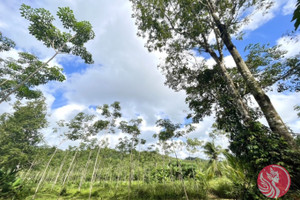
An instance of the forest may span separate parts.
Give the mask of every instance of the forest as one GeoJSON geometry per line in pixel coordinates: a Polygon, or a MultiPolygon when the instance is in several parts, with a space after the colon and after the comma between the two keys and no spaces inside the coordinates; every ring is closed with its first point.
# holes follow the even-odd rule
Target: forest
{"type": "MultiPolygon", "coordinates": [[[[138,111],[130,113],[129,102],[124,102],[113,96],[114,101],[103,100],[97,105],[90,103],[83,109],[73,110],[68,118],[62,110],[57,115],[62,117],[54,122],[50,116],[56,108],[50,107],[49,92],[43,86],[54,84],[56,88],[73,78],[68,71],[68,66],[58,62],[61,57],[67,57],[75,69],[77,58],[83,66],[99,66],[104,73],[91,45],[101,31],[92,23],[77,15],[71,7],[56,7],[56,14],[46,8],[21,3],[17,14],[27,22],[27,32],[18,34],[27,34],[52,53],[41,60],[39,51],[23,49],[8,35],[0,19],[0,199],[25,200],[78,199],[127,200],[166,200],[235,199],[242,200],[278,199],[295,200],[300,199],[300,133],[295,132],[279,113],[269,92],[284,95],[297,95],[300,90],[300,50],[292,56],[279,45],[257,42],[245,44],[242,49],[236,44],[246,38],[242,28],[248,24],[255,10],[267,15],[277,1],[269,0],[129,0],[131,18],[134,22],[135,32],[148,53],[160,53],[161,58],[156,70],[163,76],[165,86],[176,92],[183,92],[188,111],[182,111],[184,118],[180,123],[171,117],[172,113],[164,113],[158,109],[152,129],[146,127],[150,120],[138,111]],[[209,116],[214,120],[210,128],[199,133],[199,126],[209,116]],[[286,169],[288,175],[288,187],[283,176],[276,169],[286,169]],[[271,165],[271,171],[263,178],[264,168],[271,165]],[[229,66],[228,57],[232,59],[233,66],[229,66]]],[[[299,44],[300,0],[296,0],[288,23],[294,28],[284,35],[294,45],[299,44]]],[[[295,124],[299,126],[300,107],[299,100],[288,106],[297,114],[295,124]]],[[[127,76],[122,67],[117,73],[127,76]]],[[[132,93],[130,89],[118,93],[132,93]]],[[[110,56],[121,56],[117,51],[110,56]]],[[[117,44],[121,51],[124,44],[117,44]]],[[[113,86],[106,84],[109,89],[114,90],[113,86]]],[[[146,108],[148,103],[140,103],[146,108]]],[[[139,61],[131,58],[131,62],[139,61]]],[[[144,78],[134,77],[139,80],[144,78]]]]}

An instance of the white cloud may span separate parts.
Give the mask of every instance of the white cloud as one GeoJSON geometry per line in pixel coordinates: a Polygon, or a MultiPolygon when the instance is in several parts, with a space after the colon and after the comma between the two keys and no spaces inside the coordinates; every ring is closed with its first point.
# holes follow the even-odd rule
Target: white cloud
{"type": "Polygon", "coordinates": [[[284,122],[296,133],[300,133],[300,127],[299,125],[300,121],[297,115],[297,111],[293,109],[295,105],[300,105],[300,94],[298,93],[283,94],[279,94],[276,92],[272,92],[268,94],[271,100],[274,105],[274,106],[284,122]]]}
{"type": "Polygon", "coordinates": [[[273,2],[273,6],[267,11],[269,12],[264,12],[267,10],[263,9],[254,9],[250,12],[251,17],[249,18],[249,22],[241,27],[240,29],[243,31],[253,31],[265,24],[272,19],[277,15],[281,14],[286,15],[292,14],[295,9],[296,1],[297,0],[270,0],[270,2],[273,2]]]}
{"type": "Polygon", "coordinates": [[[274,1],[271,0],[269,1],[274,3],[272,7],[271,7],[266,14],[266,9],[254,9],[251,11],[248,23],[243,25],[240,29],[243,31],[252,31],[258,28],[266,23],[270,20],[275,17],[275,13],[277,12],[280,7],[281,3],[280,0],[274,1]]]}
{"type": "Polygon", "coordinates": [[[6,51],[0,52],[0,57],[3,59],[12,58],[16,60],[19,58],[19,54],[17,54],[21,51],[14,49],[9,50],[11,51],[6,51]]]}
{"type": "Polygon", "coordinates": [[[52,115],[58,120],[67,120],[71,117],[69,116],[73,116],[78,113],[84,110],[85,108],[85,106],[76,104],[69,104],[67,105],[54,110],[53,114],[52,115]]]}
{"type": "Polygon", "coordinates": [[[227,68],[232,68],[236,67],[235,61],[234,60],[232,56],[230,55],[228,56],[227,56],[224,58],[225,64],[227,68]]]}
{"type": "MultiPolygon", "coordinates": [[[[300,105],[300,94],[298,93],[277,93],[275,87],[273,91],[267,93],[274,107],[283,121],[292,131],[296,133],[300,133],[300,127],[299,125],[300,121],[297,115],[297,111],[293,110],[295,105],[300,105]]],[[[251,99],[253,103],[252,107],[257,107],[258,105],[252,96],[251,99]]],[[[263,123],[268,126],[266,119],[264,117],[259,120],[263,123]]]]}
{"type": "Polygon", "coordinates": [[[299,34],[292,38],[288,36],[284,36],[280,38],[275,42],[282,47],[279,47],[283,50],[287,51],[286,57],[290,57],[295,56],[300,53],[299,49],[300,43],[300,34],[299,34]]]}
{"type": "Polygon", "coordinates": [[[283,15],[288,15],[293,13],[296,7],[296,0],[288,0],[286,4],[284,6],[282,10],[283,15]]]}
{"type": "Polygon", "coordinates": [[[7,27],[7,24],[3,22],[0,21],[0,28],[4,28],[7,27]]]}

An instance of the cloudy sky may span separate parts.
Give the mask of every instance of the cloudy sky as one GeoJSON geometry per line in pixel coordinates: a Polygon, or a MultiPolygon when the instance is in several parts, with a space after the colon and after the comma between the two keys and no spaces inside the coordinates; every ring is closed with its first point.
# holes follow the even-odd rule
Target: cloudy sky
{"type": "MultiPolygon", "coordinates": [[[[164,77],[156,67],[161,61],[162,54],[156,53],[149,53],[144,46],[145,41],[136,36],[137,29],[131,16],[132,12],[130,2],[126,0],[45,0],[0,0],[0,31],[6,36],[14,40],[17,44],[17,48],[0,56],[16,57],[18,51],[26,51],[36,54],[40,59],[45,61],[53,55],[54,51],[45,47],[30,34],[27,29],[29,23],[20,16],[19,8],[22,3],[35,7],[43,7],[55,14],[58,7],[68,6],[73,10],[77,19],[90,21],[94,28],[96,37],[86,45],[88,50],[92,53],[95,64],[86,66],[80,58],[69,55],[58,55],[52,63],[63,67],[67,78],[64,83],[55,82],[39,87],[44,93],[47,99],[50,125],[61,119],[68,120],[80,111],[92,112],[95,105],[109,104],[120,100],[125,120],[138,117],[145,119],[142,126],[142,137],[153,143],[152,135],[157,129],[153,126],[157,119],[166,117],[183,124],[188,107],[185,103],[185,93],[173,91],[164,85],[164,77]]],[[[285,35],[293,29],[293,23],[291,23],[292,13],[295,7],[295,0],[274,0],[275,4],[268,14],[262,16],[261,12],[255,12],[250,23],[243,27],[246,34],[244,40],[235,42],[241,52],[248,43],[259,43],[281,44],[283,49],[288,51],[287,57],[295,55],[299,52],[300,43],[291,42],[285,35]]],[[[283,119],[293,131],[300,133],[300,123],[292,106],[300,103],[300,95],[288,93],[279,94],[275,92],[269,92],[270,98],[283,119]]],[[[208,135],[214,117],[209,117],[197,125],[197,130],[189,135],[204,140],[208,140],[208,135]]],[[[49,128],[44,130],[46,141],[51,145],[59,143],[56,134],[49,128]]],[[[11,111],[8,103],[2,103],[0,107],[0,113],[11,111]]],[[[111,142],[116,143],[121,134],[111,135],[111,142]]],[[[228,66],[233,65],[232,58],[226,57],[228,66]]],[[[224,139],[219,141],[224,147],[228,144],[224,139]]],[[[56,25],[62,27],[57,20],[56,25]]],[[[299,32],[297,36],[300,41],[299,32]]]]}

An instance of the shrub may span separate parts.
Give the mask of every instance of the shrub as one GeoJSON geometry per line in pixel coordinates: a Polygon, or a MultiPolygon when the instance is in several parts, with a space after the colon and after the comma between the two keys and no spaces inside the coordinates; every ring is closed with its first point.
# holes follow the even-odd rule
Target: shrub
{"type": "Polygon", "coordinates": [[[219,177],[221,178],[216,178],[210,181],[209,184],[209,191],[213,194],[221,198],[233,198],[233,189],[234,185],[233,185],[232,181],[225,177],[219,177]]]}

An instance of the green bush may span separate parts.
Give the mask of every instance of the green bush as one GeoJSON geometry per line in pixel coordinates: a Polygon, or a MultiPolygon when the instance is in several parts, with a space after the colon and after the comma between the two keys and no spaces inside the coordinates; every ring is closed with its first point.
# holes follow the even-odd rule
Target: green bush
{"type": "Polygon", "coordinates": [[[16,178],[16,177],[15,173],[12,173],[9,171],[0,170],[0,198],[6,198],[10,197],[15,196],[17,191],[21,185],[21,180],[16,178]]]}
{"type": "Polygon", "coordinates": [[[225,177],[219,177],[221,178],[216,178],[210,181],[209,184],[209,189],[210,193],[211,193],[221,198],[232,198],[234,197],[233,192],[234,194],[234,185],[231,180],[225,177]]]}

